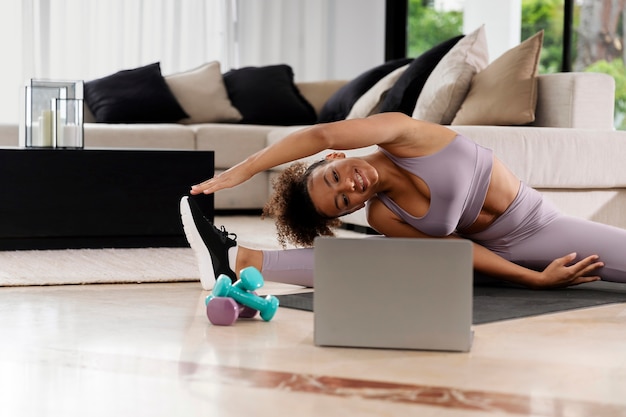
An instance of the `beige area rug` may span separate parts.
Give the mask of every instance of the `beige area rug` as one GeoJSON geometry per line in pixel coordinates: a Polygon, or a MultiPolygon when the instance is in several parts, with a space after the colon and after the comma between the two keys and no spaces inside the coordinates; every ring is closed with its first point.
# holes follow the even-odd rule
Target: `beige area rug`
{"type": "MultiPolygon", "coordinates": [[[[190,248],[140,248],[138,249],[87,249],[65,250],[11,251],[0,251],[0,286],[58,285],[69,284],[120,283],[199,281],[199,273],[194,254],[190,248]]],[[[239,245],[262,249],[279,249],[273,221],[268,219],[262,221],[259,216],[216,216],[215,225],[224,225],[228,231],[236,233],[239,245]]],[[[364,236],[359,233],[338,229],[337,236],[364,236]]]]}

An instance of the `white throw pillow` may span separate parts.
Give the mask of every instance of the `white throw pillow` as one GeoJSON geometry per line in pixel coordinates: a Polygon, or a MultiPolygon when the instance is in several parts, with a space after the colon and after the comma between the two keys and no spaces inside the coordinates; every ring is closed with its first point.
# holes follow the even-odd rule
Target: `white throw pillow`
{"type": "Polygon", "coordinates": [[[185,124],[220,122],[236,122],[242,120],[242,115],[231,103],[224,83],[219,61],[212,61],[192,70],[165,76],[165,80],[171,91],[181,106],[190,117],[179,122],[185,124]]]}
{"type": "Polygon", "coordinates": [[[359,98],[354,104],[346,118],[346,119],[363,118],[377,113],[381,103],[384,99],[385,95],[400,77],[404,71],[408,68],[409,64],[408,64],[398,68],[387,75],[380,80],[359,98]]]}
{"type": "Polygon", "coordinates": [[[469,91],[473,76],[489,64],[488,49],[484,25],[462,38],[441,60],[429,76],[417,100],[413,114],[413,118],[446,125],[451,123],[469,91]]]}

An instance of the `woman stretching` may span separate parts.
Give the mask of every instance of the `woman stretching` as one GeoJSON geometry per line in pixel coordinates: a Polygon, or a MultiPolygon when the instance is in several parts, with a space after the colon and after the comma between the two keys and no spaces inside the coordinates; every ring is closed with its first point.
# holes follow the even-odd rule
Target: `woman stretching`
{"type": "Polygon", "coordinates": [[[191,188],[191,194],[211,193],[240,184],[262,171],[330,149],[338,151],[378,145],[378,150],[364,157],[346,158],[342,152],[334,152],[308,168],[297,162],[284,171],[274,184],[275,193],[264,209],[266,215],[275,218],[279,241],[284,245],[287,241],[306,248],[263,251],[238,246],[226,230],[216,228],[204,218],[190,196],[181,199],[181,214],[186,235],[199,261],[202,285],[206,289],[212,288],[216,275],[225,274],[236,280],[235,272],[248,265],[258,268],[267,280],[313,287],[313,242],[316,235],[333,235],[333,228],[339,225],[339,217],[367,206],[367,221],[374,230],[389,237],[442,238],[466,238],[474,243],[474,270],[481,274],[532,288],[562,287],[600,280],[626,282],[626,230],[561,214],[536,191],[522,183],[491,151],[446,127],[413,119],[400,113],[384,113],[364,118],[317,125],[297,131],[224,172],[191,188]]]}

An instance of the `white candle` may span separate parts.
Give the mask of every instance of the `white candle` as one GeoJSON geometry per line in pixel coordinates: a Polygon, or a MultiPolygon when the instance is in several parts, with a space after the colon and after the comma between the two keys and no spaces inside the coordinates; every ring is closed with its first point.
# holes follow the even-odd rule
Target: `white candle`
{"type": "Polygon", "coordinates": [[[64,133],[65,119],[60,116],[61,112],[56,111],[56,125],[53,129],[53,136],[55,140],[56,147],[63,147],[64,141],[64,133]]]}
{"type": "Polygon", "coordinates": [[[41,117],[40,117],[36,120],[38,121],[33,121],[32,126],[30,141],[30,146],[35,147],[40,146],[40,128],[39,128],[41,121],[41,117]]]}
{"type": "Polygon", "coordinates": [[[79,125],[74,124],[63,125],[63,133],[62,135],[63,139],[63,143],[58,146],[64,147],[80,147],[81,141],[81,134],[82,132],[79,125]]]}
{"type": "Polygon", "coordinates": [[[40,145],[44,147],[52,147],[53,145],[52,141],[53,135],[52,136],[53,122],[53,111],[48,110],[42,112],[42,116],[39,117],[39,121],[40,145]]]}

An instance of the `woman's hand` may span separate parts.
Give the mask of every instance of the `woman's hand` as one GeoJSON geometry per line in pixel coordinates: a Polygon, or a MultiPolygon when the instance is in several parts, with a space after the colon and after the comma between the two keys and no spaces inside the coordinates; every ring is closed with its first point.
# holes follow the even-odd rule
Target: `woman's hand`
{"type": "Polygon", "coordinates": [[[230,188],[241,184],[251,178],[251,175],[245,172],[245,170],[235,167],[215,176],[214,177],[203,182],[192,186],[190,192],[192,195],[203,194],[211,194],[223,189],[230,188]]]}
{"type": "Polygon", "coordinates": [[[592,255],[572,264],[576,257],[576,253],[572,253],[555,260],[549,265],[538,275],[538,279],[533,283],[532,287],[536,289],[561,288],[600,280],[600,276],[590,275],[598,269],[604,266],[597,255],[592,255]]]}

